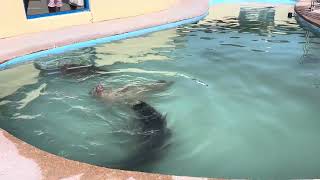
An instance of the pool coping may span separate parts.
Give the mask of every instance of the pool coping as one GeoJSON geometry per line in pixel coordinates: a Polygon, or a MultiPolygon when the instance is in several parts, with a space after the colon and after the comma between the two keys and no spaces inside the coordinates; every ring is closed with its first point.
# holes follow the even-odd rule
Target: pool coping
{"type": "Polygon", "coordinates": [[[213,178],[201,178],[181,176],[165,175],[150,173],[127,171],[95,166],[89,164],[71,160],[48,153],[28,144],[4,131],[5,130],[0,129],[0,179],[30,179],[35,180],[39,179],[58,180],[78,180],[83,179],[98,180],[102,179],[121,180],[137,180],[135,179],[144,180],[156,179],[167,180],[211,180],[213,178]]]}
{"type": "Polygon", "coordinates": [[[299,23],[304,27],[317,33],[320,33],[320,8],[314,11],[310,11],[309,8],[311,4],[311,0],[299,0],[295,5],[294,9],[297,16],[296,18],[299,23]]]}
{"type": "Polygon", "coordinates": [[[93,23],[84,25],[80,25],[42,32],[22,35],[19,36],[0,39],[0,65],[0,70],[8,68],[14,65],[30,61],[42,57],[54,54],[57,54],[76,49],[93,46],[99,44],[140,36],[145,34],[176,27],[184,24],[197,22],[202,19],[207,15],[209,8],[209,0],[177,0],[174,4],[166,10],[137,16],[93,23]]]}

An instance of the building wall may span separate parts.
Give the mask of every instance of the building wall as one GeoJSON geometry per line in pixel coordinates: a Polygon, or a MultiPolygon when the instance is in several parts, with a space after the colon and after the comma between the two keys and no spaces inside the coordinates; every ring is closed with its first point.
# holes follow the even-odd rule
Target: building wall
{"type": "Polygon", "coordinates": [[[170,7],[177,0],[90,0],[90,12],[84,12],[61,15],[55,16],[45,17],[33,19],[27,19],[25,13],[24,9],[23,0],[1,0],[2,6],[0,13],[1,28],[0,29],[0,38],[5,38],[28,33],[45,31],[69,26],[78,25],[107,20],[122,18],[140,15],[159,11],[164,10],[170,7]]]}

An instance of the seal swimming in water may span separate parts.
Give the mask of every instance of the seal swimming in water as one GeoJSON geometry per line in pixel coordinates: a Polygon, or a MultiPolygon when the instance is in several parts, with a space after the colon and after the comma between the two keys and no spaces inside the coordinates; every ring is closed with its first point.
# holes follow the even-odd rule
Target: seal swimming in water
{"type": "Polygon", "coordinates": [[[137,135],[137,139],[136,144],[137,145],[136,150],[125,159],[119,162],[110,163],[106,163],[105,165],[113,168],[128,170],[138,170],[138,168],[146,164],[157,160],[161,158],[165,153],[169,145],[168,141],[171,136],[171,132],[167,125],[166,116],[161,114],[157,110],[147,103],[142,101],[137,101],[131,105],[131,108],[134,112],[136,116],[135,119],[136,122],[140,123],[141,128],[141,132],[137,135]]]}
{"type": "MultiPolygon", "coordinates": [[[[136,144],[138,145],[137,150],[126,159],[123,160],[123,161],[111,163],[106,163],[105,166],[114,168],[131,170],[135,169],[145,163],[155,160],[163,155],[163,151],[167,146],[166,142],[171,135],[171,131],[167,127],[167,122],[166,117],[160,113],[154,108],[146,102],[139,100],[127,99],[132,97],[131,93],[137,93],[137,87],[125,86],[124,88],[120,88],[112,93],[125,93],[117,96],[111,95],[113,101],[115,97],[116,98],[120,98],[122,102],[129,106],[135,115],[134,120],[141,126],[140,132],[137,136],[137,140],[136,144]]],[[[146,92],[159,90],[172,84],[172,82],[168,83],[169,82],[161,80],[151,84],[138,88],[139,90],[143,89],[145,93],[146,92]]],[[[99,84],[91,91],[92,95],[101,98],[109,103],[110,98],[105,92],[103,85],[99,84]]]]}
{"type": "Polygon", "coordinates": [[[158,80],[158,81],[143,85],[127,85],[123,87],[116,89],[112,90],[114,89],[106,90],[104,87],[101,83],[96,86],[96,87],[92,89],[91,94],[96,97],[98,97],[109,103],[124,103],[131,104],[138,100],[142,100],[146,98],[146,94],[153,92],[158,92],[166,90],[167,88],[173,84],[173,81],[158,80]]]}

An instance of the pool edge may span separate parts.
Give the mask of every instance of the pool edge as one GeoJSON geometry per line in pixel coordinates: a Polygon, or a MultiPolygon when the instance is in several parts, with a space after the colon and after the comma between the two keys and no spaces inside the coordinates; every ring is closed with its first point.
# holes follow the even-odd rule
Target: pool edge
{"type": "Polygon", "coordinates": [[[309,10],[310,4],[311,4],[311,0],[299,0],[295,5],[294,10],[296,14],[296,17],[295,17],[298,23],[305,29],[313,32],[317,34],[320,34],[320,19],[317,19],[313,17],[315,16],[319,16],[320,18],[320,12],[314,12],[309,10]]]}
{"type": "MultiPolygon", "coordinates": [[[[99,44],[112,42],[140,36],[150,33],[173,28],[185,24],[194,23],[206,17],[209,9],[209,4],[208,0],[196,1],[198,0],[177,0],[177,4],[165,11],[148,14],[136,17],[127,18],[110,21],[106,21],[98,23],[84,25],[81,27],[74,27],[72,32],[76,32],[76,30],[81,31],[78,35],[79,37],[72,38],[68,37],[62,38],[57,38],[53,40],[54,42],[43,43],[39,42],[34,44],[34,47],[28,47],[27,45],[20,45],[22,47],[16,48],[14,45],[18,46],[26,41],[34,39],[47,40],[41,35],[36,35],[42,33],[35,33],[28,38],[24,37],[17,37],[4,39],[0,39],[0,47],[13,42],[12,50],[6,50],[10,52],[0,52],[0,71],[11,67],[15,65],[31,61],[41,57],[43,57],[54,54],[58,54],[81,48],[94,46],[99,44]],[[102,28],[101,27],[107,28],[112,26],[113,29],[109,31],[104,30],[93,30],[93,32],[89,33],[90,27],[102,28]],[[186,12],[182,13],[186,8],[190,8],[190,12],[186,12]],[[133,27],[124,27],[124,23],[128,23],[128,25],[133,27]],[[162,19],[153,20],[157,17],[163,17],[162,19]],[[118,29],[113,28],[112,25],[120,27],[118,29]],[[137,25],[132,23],[140,22],[137,25]]],[[[72,27],[65,30],[51,31],[54,33],[60,35],[72,28],[72,27]]]]}
{"type": "Polygon", "coordinates": [[[0,70],[3,70],[11,67],[15,65],[23,63],[34,60],[38,58],[45,57],[49,55],[59,54],[70,51],[82,48],[95,46],[95,45],[117,41],[141,36],[147,34],[155,32],[174,28],[184,24],[188,24],[197,22],[206,17],[208,13],[204,13],[206,14],[200,16],[189,19],[184,20],[171,23],[144,29],[139,30],[121,34],[117,35],[109,36],[102,38],[95,39],[87,41],[76,43],[59,47],[32,53],[33,54],[29,54],[6,61],[4,63],[0,64],[0,70]]]}
{"type": "Polygon", "coordinates": [[[93,179],[91,180],[100,179],[133,180],[137,179],[142,180],[158,179],[169,180],[183,180],[187,179],[194,180],[208,180],[213,178],[207,178],[166,175],[151,173],[128,171],[95,166],[85,163],[67,159],[47,152],[39,149],[15,137],[6,131],[1,129],[0,130],[0,150],[3,156],[0,156],[0,179],[58,179],[62,180],[77,179],[93,179]]]}

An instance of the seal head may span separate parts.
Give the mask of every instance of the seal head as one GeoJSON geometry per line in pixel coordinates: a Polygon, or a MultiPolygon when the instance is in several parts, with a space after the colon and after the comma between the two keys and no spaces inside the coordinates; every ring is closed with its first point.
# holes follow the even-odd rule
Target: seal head
{"type": "Polygon", "coordinates": [[[101,83],[99,84],[95,87],[92,89],[91,93],[93,96],[97,96],[100,97],[104,95],[104,91],[105,91],[104,87],[101,83]]]}

